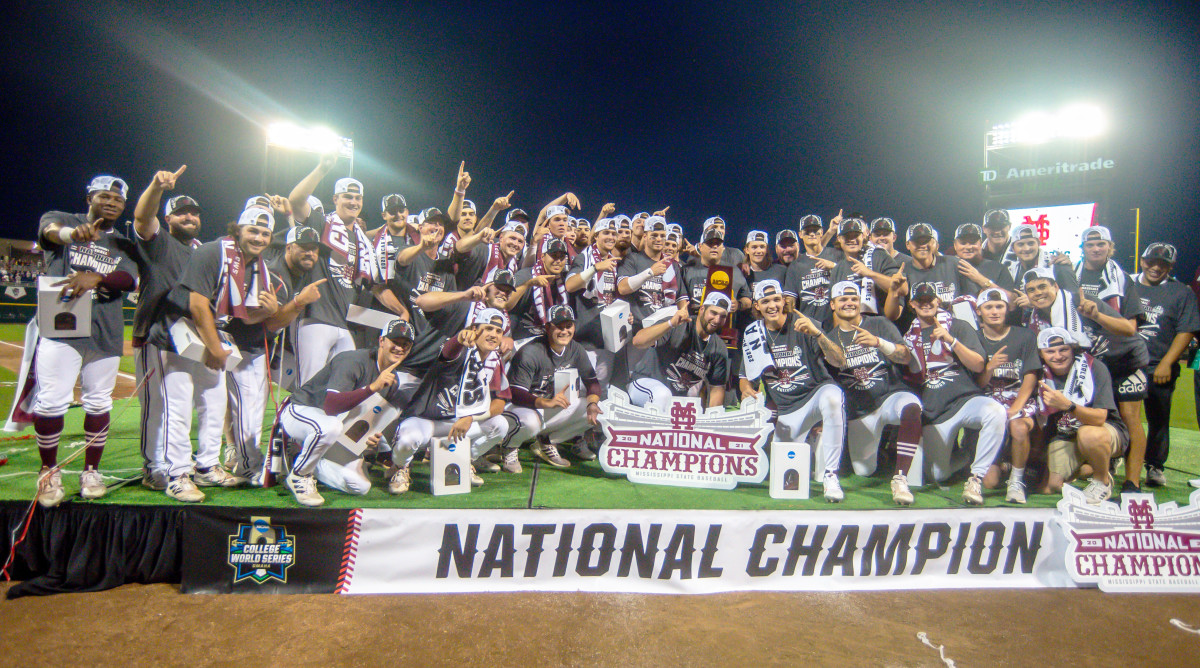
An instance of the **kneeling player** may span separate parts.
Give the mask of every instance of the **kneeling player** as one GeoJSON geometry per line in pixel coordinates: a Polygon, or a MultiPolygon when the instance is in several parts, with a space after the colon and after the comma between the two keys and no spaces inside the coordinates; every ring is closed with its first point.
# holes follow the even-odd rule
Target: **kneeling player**
{"type": "Polygon", "coordinates": [[[1071,333],[1060,327],[1048,327],[1038,333],[1037,342],[1046,377],[1040,384],[1043,403],[1047,412],[1047,427],[1049,480],[1045,492],[1052,493],[1060,491],[1065,482],[1073,479],[1085,463],[1091,468],[1092,477],[1084,491],[1088,503],[1099,504],[1111,496],[1113,483],[1109,470],[1110,459],[1123,456],[1129,445],[1129,433],[1119,414],[1113,394],[1111,376],[1106,366],[1078,348],[1071,333]]]}
{"type": "MultiPolygon", "coordinates": [[[[371,485],[362,472],[361,460],[352,466],[322,465],[321,458],[343,433],[343,416],[376,392],[394,403],[396,392],[395,370],[410,350],[415,335],[411,324],[403,320],[394,320],[380,338],[378,348],[347,351],[338,354],[292,395],[279,417],[280,426],[288,436],[303,443],[285,484],[301,505],[318,507],[325,501],[317,491],[313,473],[318,473],[325,484],[352,494],[366,494],[371,485]]],[[[377,444],[382,434],[374,434],[371,440],[377,444]]]]}
{"type": "MultiPolygon", "coordinates": [[[[398,494],[408,490],[410,481],[409,464],[418,450],[429,445],[433,438],[466,439],[471,442],[471,460],[475,461],[492,447],[499,444],[514,431],[502,413],[511,395],[499,349],[506,320],[502,312],[492,307],[477,310],[470,327],[448,341],[418,387],[412,400],[403,413],[394,441],[393,460],[396,465],[390,472],[389,493],[398,494]]],[[[471,482],[474,487],[484,484],[471,467],[471,482]]]]}
{"type": "Polygon", "coordinates": [[[636,406],[653,405],[662,414],[668,413],[672,396],[698,396],[705,381],[709,386],[707,406],[722,406],[729,365],[727,346],[718,335],[732,304],[728,296],[718,292],[710,292],[705,298],[694,325],[685,307],[681,307],[671,319],[643,329],[634,336],[632,343],[638,349],[653,348],[637,364],[632,373],[633,382],[629,386],[629,400],[636,406]]]}
{"type": "Polygon", "coordinates": [[[974,328],[940,309],[940,301],[933,283],[923,282],[914,286],[912,307],[917,315],[904,338],[914,355],[908,367],[916,376],[922,391],[923,414],[926,425],[923,434],[924,451],[929,462],[927,468],[938,482],[954,473],[971,454],[966,446],[953,453],[956,435],[964,428],[979,429],[979,435],[970,469],[970,476],[964,485],[962,496],[964,503],[982,505],[982,479],[1001,448],[1008,418],[1003,406],[984,394],[975,381],[975,376],[986,368],[982,348],[974,328]]]}
{"type": "Polygon", "coordinates": [[[757,395],[758,379],[762,379],[767,395],[777,407],[776,436],[781,440],[798,441],[818,422],[824,423],[819,442],[822,456],[824,498],[830,502],[840,502],[844,497],[837,474],[845,439],[845,395],[829,374],[820,357],[836,368],[844,368],[846,360],[842,350],[823,333],[812,320],[801,313],[788,313],[782,287],[773,279],[757,283],[754,304],[764,318],[747,327],[742,348],[743,370],[739,384],[743,397],[757,395]]]}
{"type": "Polygon", "coordinates": [[[894,501],[901,505],[912,505],[913,497],[908,485],[907,473],[919,448],[922,431],[921,402],[902,382],[896,364],[907,365],[912,356],[895,326],[884,317],[861,315],[860,284],[850,281],[839,281],[832,289],[833,324],[826,334],[844,351],[846,363],[837,373],[836,380],[845,393],[849,421],[847,425],[847,444],[855,473],[862,476],[872,475],[876,468],[879,446],[885,425],[899,425],[897,444],[896,469],[890,485],[894,501]]]}
{"type": "Polygon", "coordinates": [[[516,453],[521,443],[530,438],[536,438],[533,453],[557,468],[567,468],[571,464],[559,454],[558,446],[582,435],[596,424],[600,410],[598,403],[603,397],[603,392],[587,353],[581,345],[573,340],[575,331],[575,315],[569,306],[557,305],[550,308],[545,334],[521,348],[514,357],[509,378],[513,397],[511,413],[519,423],[519,430],[504,450],[505,468],[520,470],[516,453]],[[573,369],[586,390],[586,401],[581,400],[576,385],[556,393],[556,372],[573,369]]]}

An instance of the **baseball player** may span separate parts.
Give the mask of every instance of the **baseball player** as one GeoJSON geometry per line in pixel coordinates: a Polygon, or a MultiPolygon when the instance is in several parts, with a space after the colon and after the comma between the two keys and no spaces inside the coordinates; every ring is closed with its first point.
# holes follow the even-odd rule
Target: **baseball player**
{"type": "Polygon", "coordinates": [[[781,440],[800,440],[819,422],[824,423],[819,442],[824,498],[833,504],[844,499],[837,473],[846,437],[845,395],[829,374],[824,362],[841,369],[846,363],[843,351],[824,334],[811,319],[799,312],[788,312],[782,286],[770,280],[760,283],[755,294],[755,306],[762,315],[762,319],[751,324],[746,330],[742,346],[742,376],[739,381],[743,398],[757,396],[760,378],[767,396],[777,409],[776,434],[781,440]]]}
{"type": "MultiPolygon", "coordinates": [[[[782,286],[785,281],[787,266],[781,259],[777,261],[772,259],[769,246],[769,237],[766,231],[754,230],[747,234],[743,251],[748,259],[741,267],[742,271],[746,277],[751,296],[758,282],[764,280],[774,280],[782,286]]],[[[795,234],[789,230],[784,230],[792,236],[788,237],[779,234],[780,241],[789,241],[794,250],[796,243],[795,234]]]]}
{"type": "Polygon", "coordinates": [[[687,295],[683,289],[678,263],[664,256],[663,249],[666,233],[666,222],[661,216],[653,216],[645,222],[645,241],[643,250],[631,250],[618,267],[618,293],[623,296],[630,296],[630,304],[635,326],[639,326],[642,320],[662,308],[676,304],[682,309],[686,307],[687,295]]]}
{"type": "MultiPolygon", "coordinates": [[[[1028,271],[1037,268],[1049,268],[1052,272],[1051,277],[1057,284],[1073,294],[1078,293],[1079,289],[1078,280],[1072,270],[1070,255],[1046,252],[1041,243],[1037,229],[1034,225],[1022,224],[1013,228],[1011,232],[1011,242],[1003,263],[1015,285],[1024,284],[1024,277],[1028,271]]],[[[1012,304],[1015,309],[1029,309],[1028,301],[1023,295],[1018,293],[1012,304]]]]}
{"type": "MultiPolygon", "coordinates": [[[[341,352],[292,395],[280,411],[279,426],[288,437],[301,443],[301,448],[284,483],[299,504],[306,506],[321,506],[325,501],[317,489],[315,476],[323,483],[347,493],[358,495],[367,494],[372,484],[362,471],[360,459],[347,467],[323,461],[322,457],[344,432],[344,415],[375,393],[397,404],[395,371],[410,348],[415,335],[410,322],[398,319],[392,322],[379,338],[377,348],[341,352]]],[[[369,445],[378,446],[383,435],[375,432],[369,439],[369,445]]]]}
{"type": "Polygon", "coordinates": [[[958,258],[957,267],[960,277],[960,290],[965,294],[976,294],[985,289],[997,287],[1011,293],[1015,288],[1013,276],[998,262],[986,258],[981,254],[983,232],[977,224],[967,223],[957,226],[953,242],[954,254],[958,258]]]}
{"type": "Polygon", "coordinates": [[[527,226],[518,219],[506,223],[499,231],[483,228],[459,241],[455,245],[455,259],[458,265],[456,276],[458,285],[466,287],[491,282],[494,273],[500,269],[506,269],[514,273],[518,271],[527,233],[527,226]],[[487,240],[494,236],[494,241],[487,240]]]}
{"type": "Polygon", "coordinates": [[[823,245],[823,221],[819,216],[810,214],[800,218],[800,236],[804,246],[798,258],[789,265],[783,288],[790,308],[802,313],[819,324],[829,319],[829,293],[831,273],[836,263],[841,257],[841,252],[823,245]]]}
{"type": "Polygon", "coordinates": [[[962,500],[971,505],[982,505],[982,480],[1002,446],[1008,416],[1003,406],[983,393],[974,376],[985,369],[983,349],[972,326],[941,309],[938,287],[928,282],[915,285],[911,304],[916,316],[904,337],[906,345],[914,352],[908,368],[914,377],[911,384],[920,389],[924,416],[923,445],[929,471],[937,482],[944,480],[958,470],[972,454],[965,448],[954,451],[955,438],[963,428],[979,429],[978,440],[970,467],[970,476],[964,484],[962,500]]]}
{"type": "Polygon", "coordinates": [[[858,295],[863,313],[876,316],[882,309],[884,299],[893,282],[892,276],[899,270],[899,264],[882,248],[866,242],[866,225],[861,219],[849,218],[840,223],[838,236],[843,254],[832,269],[830,280],[834,284],[844,281],[850,281],[859,285],[858,295]]]}
{"type": "Polygon", "coordinates": [[[569,259],[570,250],[565,242],[555,237],[549,237],[545,244],[545,252],[541,253],[533,266],[521,269],[515,276],[516,290],[509,298],[506,308],[514,319],[513,337],[520,346],[522,342],[542,335],[552,307],[556,305],[569,305],[569,296],[564,275],[569,259]]]}
{"type": "Polygon", "coordinates": [[[713,291],[706,296],[694,325],[686,308],[680,308],[672,318],[640,330],[632,339],[633,346],[643,350],[650,349],[633,368],[629,388],[630,402],[638,406],[653,405],[660,413],[667,414],[673,396],[699,396],[703,385],[708,384],[707,406],[722,406],[729,369],[727,345],[717,335],[723,326],[732,306],[730,299],[722,293],[713,291]]]}
{"type": "Polygon", "coordinates": [[[576,324],[575,340],[586,348],[601,384],[611,381],[615,354],[606,351],[600,322],[600,312],[618,299],[617,284],[617,267],[620,259],[615,255],[617,236],[612,218],[603,217],[598,220],[593,229],[593,243],[579,252],[571,264],[565,280],[566,289],[574,298],[574,310],[578,317],[576,324]]]}
{"type": "Polygon", "coordinates": [[[885,249],[888,254],[899,265],[912,265],[912,257],[899,251],[894,247],[897,238],[895,222],[890,218],[886,217],[880,217],[871,221],[870,228],[870,243],[885,249]]]}
{"type": "Polygon", "coordinates": [[[38,239],[45,256],[45,276],[62,277],[63,300],[91,299],[91,335],[86,337],[59,337],[48,331],[40,332],[32,365],[36,380],[31,412],[42,464],[38,480],[38,501],[44,508],[58,505],[64,497],[61,472],[57,467],[57,448],[77,378],[81,382],[86,450],[83,470],[80,475],[80,495],[87,500],[105,496],[106,486],[98,468],[107,438],[113,389],[123,347],[122,301],[124,293],[134,289],[137,281],[136,246],[112,228],[125,208],[128,189],[126,182],[113,176],[96,176],[87,186],[87,212],[74,214],[51,210],[40,218],[38,239]]]}
{"type": "Polygon", "coordinates": [[[1010,260],[1010,249],[1012,241],[1010,234],[1011,221],[1008,211],[1003,209],[987,211],[983,217],[982,228],[987,236],[987,242],[981,250],[982,257],[1002,264],[1010,260]]]}
{"type": "MultiPolygon", "coordinates": [[[[505,319],[499,309],[485,308],[477,311],[471,326],[446,342],[440,354],[421,382],[412,400],[404,410],[394,439],[393,460],[397,466],[389,472],[389,493],[398,494],[408,491],[410,480],[410,464],[414,454],[420,449],[428,446],[433,438],[466,439],[470,441],[472,462],[514,432],[510,421],[501,414],[512,396],[499,351],[505,319]]],[[[484,484],[471,467],[471,482],[474,487],[484,484]]]]}
{"type": "Polygon", "coordinates": [[[921,401],[902,382],[897,365],[907,365],[912,356],[895,325],[885,318],[862,313],[860,292],[865,289],[856,281],[841,281],[834,285],[831,293],[833,322],[825,335],[841,347],[846,364],[837,370],[835,379],[845,394],[848,420],[846,441],[853,467],[857,475],[868,476],[875,472],[880,444],[886,425],[898,425],[896,468],[891,483],[893,501],[900,505],[911,505],[914,499],[908,485],[907,474],[919,449],[922,432],[921,401]]]}

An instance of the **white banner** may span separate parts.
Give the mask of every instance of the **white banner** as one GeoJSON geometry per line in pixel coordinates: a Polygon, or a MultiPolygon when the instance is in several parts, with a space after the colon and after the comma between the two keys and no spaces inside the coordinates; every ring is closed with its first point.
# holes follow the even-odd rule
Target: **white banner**
{"type": "Polygon", "coordinates": [[[1070,255],[1075,262],[1081,258],[1081,238],[1084,231],[1093,225],[1096,203],[1083,203],[1066,205],[1008,209],[1012,226],[1024,224],[1034,225],[1038,230],[1041,242],[1047,252],[1058,252],[1070,255]]]}
{"type": "Polygon", "coordinates": [[[800,511],[592,510],[433,510],[365,509],[347,544],[358,545],[348,554],[338,592],[356,594],[536,591],[566,591],[695,594],[753,590],[788,591],[836,591],[908,589],[1076,587],[1065,567],[1066,541],[1053,509],[984,508],[963,510],[800,511]]]}

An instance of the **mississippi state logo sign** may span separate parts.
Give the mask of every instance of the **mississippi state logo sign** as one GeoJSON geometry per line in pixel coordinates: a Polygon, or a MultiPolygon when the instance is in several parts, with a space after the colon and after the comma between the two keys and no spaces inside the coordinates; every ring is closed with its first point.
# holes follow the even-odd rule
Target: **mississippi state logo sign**
{"type": "Polygon", "coordinates": [[[626,393],[610,387],[608,400],[602,402],[600,419],[605,439],[598,454],[602,467],[608,473],[624,474],[630,482],[730,490],[740,482],[762,483],[768,471],[768,459],[763,449],[771,429],[769,411],[754,405],[728,412],[719,406],[702,412],[700,398],[674,397],[668,413],[664,414],[651,407],[640,408],[631,404],[626,393]]]}
{"type": "Polygon", "coordinates": [[[1067,539],[1066,568],[1078,584],[1097,584],[1105,592],[1200,592],[1200,489],[1192,493],[1187,506],[1180,507],[1174,502],[1158,505],[1152,494],[1121,494],[1121,505],[1108,501],[1098,505],[1088,505],[1081,490],[1068,486],[1058,504],[1059,520],[1067,539]]]}
{"type": "Polygon", "coordinates": [[[295,563],[295,537],[287,532],[286,526],[272,526],[270,517],[252,516],[249,524],[239,524],[237,534],[229,537],[228,563],[234,570],[234,584],[247,579],[260,584],[273,580],[283,583],[287,583],[287,569],[295,563]]]}

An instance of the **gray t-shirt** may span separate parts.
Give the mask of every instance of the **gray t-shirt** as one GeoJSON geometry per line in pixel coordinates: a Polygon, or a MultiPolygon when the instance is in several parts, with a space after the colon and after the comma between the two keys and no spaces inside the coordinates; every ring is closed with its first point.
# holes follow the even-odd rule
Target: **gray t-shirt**
{"type": "MultiPolygon", "coordinates": [[[[1114,396],[1111,374],[1103,362],[1095,359],[1092,365],[1093,385],[1093,401],[1086,406],[1093,408],[1099,408],[1107,411],[1106,423],[1112,426],[1123,435],[1127,444],[1129,437],[1128,429],[1120,416],[1114,396]]],[[[1073,439],[1081,423],[1067,412],[1058,412],[1047,416],[1045,432],[1047,442],[1054,439],[1073,439]]],[[[1066,381],[1066,376],[1060,377],[1051,375],[1050,384],[1061,391],[1066,381]]],[[[1115,457],[1124,453],[1116,453],[1115,457]]]]}
{"type": "MultiPolygon", "coordinates": [[[[922,327],[920,345],[924,350],[913,350],[914,357],[924,356],[926,360],[925,368],[918,376],[919,382],[915,387],[922,399],[924,420],[926,424],[936,423],[951,416],[972,397],[983,395],[983,391],[975,381],[975,375],[960,362],[957,356],[944,342],[937,342],[940,352],[934,353],[935,346],[930,336],[934,327],[922,327]]],[[[976,332],[968,323],[954,318],[948,332],[975,353],[986,355],[976,332]]]]}
{"type": "Polygon", "coordinates": [[[142,260],[139,284],[138,303],[135,311],[132,335],[135,341],[145,339],[164,302],[165,297],[172,287],[178,283],[197,243],[185,244],[170,234],[167,226],[161,223],[159,231],[149,240],[143,239],[134,231],[134,238],[142,260]]]}
{"type": "MultiPolygon", "coordinates": [[[[379,376],[380,372],[376,361],[377,349],[372,348],[340,352],[326,365],[291,395],[291,401],[298,405],[318,408],[322,408],[329,392],[343,393],[365,388],[379,376]]],[[[387,400],[399,407],[397,385],[393,384],[386,389],[383,395],[387,400]]]]}
{"type": "MultiPolygon", "coordinates": [[[[1115,368],[1119,368],[1122,375],[1141,367],[1148,363],[1145,340],[1140,335],[1126,336],[1110,333],[1097,322],[1089,318],[1081,316],[1081,322],[1085,331],[1089,334],[1092,340],[1091,353],[1103,359],[1111,372],[1115,368]]],[[[1123,315],[1104,301],[1096,301],[1099,313],[1116,318],[1136,317],[1123,315]]],[[[1137,315],[1141,316],[1140,299],[1137,299],[1137,315]]]]}
{"type": "Polygon", "coordinates": [[[696,330],[695,321],[677,325],[660,338],[635,366],[631,379],[651,378],[664,383],[671,391],[674,396],[695,396],[703,382],[707,381],[710,386],[724,386],[728,378],[729,365],[727,345],[715,333],[702,341],[696,330]]]}
{"type": "Polygon", "coordinates": [[[571,341],[561,354],[556,354],[546,341],[545,337],[540,337],[525,345],[518,351],[509,367],[508,378],[511,387],[523,389],[538,397],[545,399],[555,396],[555,372],[561,370],[576,369],[580,382],[586,384],[597,382],[597,376],[585,350],[578,342],[571,341]]]}
{"type": "MultiPolygon", "coordinates": [[[[39,225],[38,238],[43,248],[45,266],[44,275],[52,277],[65,277],[75,272],[90,271],[105,275],[122,270],[137,279],[136,247],[128,238],[112,230],[105,232],[98,240],[85,243],[72,242],[65,245],[50,242],[43,237],[43,233],[50,224],[57,223],[70,227],[76,227],[88,223],[87,215],[52,211],[42,215],[39,225]]],[[[107,356],[120,356],[123,351],[124,330],[123,325],[123,294],[99,286],[82,297],[92,299],[92,333],[90,337],[76,337],[64,338],[42,335],[46,338],[65,344],[80,352],[97,352],[107,356]]]]}
{"type": "Polygon", "coordinates": [[[1164,358],[1177,334],[1200,331],[1200,315],[1195,294],[1188,286],[1173,278],[1169,278],[1156,285],[1139,284],[1140,299],[1144,313],[1144,321],[1139,328],[1139,335],[1146,341],[1151,364],[1156,364],[1164,358]]]}
{"type": "MultiPolygon", "coordinates": [[[[827,336],[842,348],[846,356],[847,366],[833,371],[835,379],[845,392],[847,419],[856,419],[873,412],[879,408],[887,396],[899,391],[908,391],[908,387],[903,384],[898,367],[884,356],[877,347],[862,346],[854,342],[855,330],[843,331],[835,323],[827,330],[827,336]]],[[[900,345],[906,345],[893,323],[883,316],[862,316],[860,327],[883,340],[900,345]]]]}
{"type": "Polygon", "coordinates": [[[1040,373],[1042,364],[1037,348],[1035,335],[1029,329],[1018,326],[1011,326],[1008,333],[1000,340],[992,340],[983,332],[979,337],[985,353],[985,359],[989,360],[1003,348],[1008,361],[994,369],[986,389],[991,396],[1007,408],[1012,406],[1018,394],[1026,374],[1032,373],[1036,376],[1040,373]]]}
{"type": "MultiPolygon", "coordinates": [[[[347,312],[350,304],[360,303],[360,291],[366,290],[369,286],[357,284],[350,275],[351,269],[344,264],[324,241],[319,247],[318,257],[312,271],[313,275],[312,280],[328,279],[320,288],[320,298],[308,306],[303,317],[325,324],[348,329],[347,312]]],[[[319,238],[323,238],[327,219],[316,209],[303,224],[316,232],[319,238]]],[[[355,242],[353,238],[347,239],[339,236],[339,240],[347,245],[355,253],[355,242]]],[[[362,233],[356,224],[350,233],[352,235],[362,233]]]]}
{"type": "MultiPolygon", "coordinates": [[[[640,289],[627,296],[635,323],[639,324],[645,318],[661,308],[676,305],[679,300],[688,298],[683,289],[680,264],[672,262],[665,273],[659,276],[652,275],[641,285],[640,289]]],[[[618,267],[618,280],[635,276],[652,267],[656,263],[642,252],[630,250],[618,267]]]]}
{"type": "MultiPolygon", "coordinates": [[[[606,272],[596,272],[583,288],[571,294],[576,314],[576,340],[601,349],[604,345],[599,312],[620,297],[617,291],[617,270],[606,272]]],[[[568,278],[582,273],[589,265],[590,249],[585,248],[576,255],[566,273],[568,278]]]]}
{"type": "MultiPolygon", "coordinates": [[[[700,264],[684,266],[683,273],[684,294],[689,298],[689,310],[694,317],[699,311],[707,285],[710,268],[700,264]]],[[[735,306],[729,310],[736,310],[736,303],[741,299],[750,299],[751,295],[748,285],[742,272],[734,266],[727,266],[728,272],[732,279],[732,293],[735,306]]]]}
{"type": "MultiPolygon", "coordinates": [[[[830,295],[832,270],[822,269],[801,248],[801,254],[788,267],[783,288],[785,295],[794,298],[796,309],[823,326],[830,319],[830,295]]],[[[843,253],[835,249],[826,246],[817,257],[835,262],[842,259],[843,253]]]]}
{"type": "MultiPolygon", "coordinates": [[[[208,298],[215,308],[220,287],[221,261],[222,254],[220,241],[215,241],[202,245],[193,252],[191,259],[181,279],[179,286],[185,291],[194,292],[208,298]]],[[[267,335],[265,324],[261,323],[251,324],[237,317],[229,317],[223,321],[217,320],[217,327],[227,333],[243,354],[258,354],[264,352],[267,335]]],[[[259,264],[257,260],[248,263],[244,274],[246,283],[250,284],[252,274],[256,272],[259,264]]],[[[242,294],[245,294],[245,286],[242,286],[242,294]]]]}

